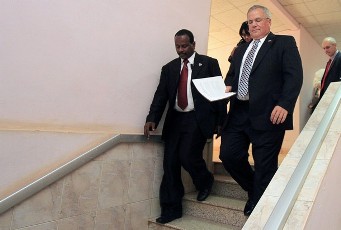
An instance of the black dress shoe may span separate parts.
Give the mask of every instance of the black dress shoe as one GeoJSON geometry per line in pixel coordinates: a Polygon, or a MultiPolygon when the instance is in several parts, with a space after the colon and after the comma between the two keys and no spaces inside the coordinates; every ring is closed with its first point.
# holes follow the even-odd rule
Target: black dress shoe
{"type": "Polygon", "coordinates": [[[180,213],[176,214],[168,215],[158,217],[156,220],[156,222],[161,224],[165,224],[174,220],[182,217],[182,214],[180,213]]]}
{"type": "Polygon", "coordinates": [[[249,199],[246,204],[244,210],[244,215],[246,216],[250,216],[252,212],[256,205],[249,199]]]}
{"type": "Polygon", "coordinates": [[[203,201],[210,195],[214,180],[213,176],[212,175],[211,182],[210,180],[208,187],[209,185],[209,187],[203,190],[198,192],[197,199],[199,201],[203,201]]]}

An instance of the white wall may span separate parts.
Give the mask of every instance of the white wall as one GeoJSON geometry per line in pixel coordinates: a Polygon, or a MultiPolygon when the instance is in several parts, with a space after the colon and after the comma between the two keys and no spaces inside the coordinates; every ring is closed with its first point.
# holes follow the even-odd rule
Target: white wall
{"type": "Polygon", "coordinates": [[[324,68],[327,61],[327,57],[322,48],[320,44],[316,42],[306,30],[305,28],[301,27],[300,30],[300,52],[303,65],[304,80],[300,95],[299,102],[301,106],[300,109],[300,130],[302,130],[310,116],[310,112],[307,107],[311,101],[312,97],[313,89],[313,81],[315,76],[315,72],[322,68],[324,68]]]}
{"type": "Polygon", "coordinates": [[[177,56],[174,47],[174,35],[179,29],[188,28],[194,33],[197,43],[197,51],[205,54],[207,50],[210,7],[210,0],[196,1],[165,0],[161,1],[149,0],[142,1],[128,0],[123,1],[119,0],[48,0],[44,1],[28,0],[2,0],[0,11],[0,70],[1,74],[0,95],[0,125],[4,126],[13,123],[76,126],[108,127],[117,133],[141,132],[159,78],[161,66],[177,56]]]}

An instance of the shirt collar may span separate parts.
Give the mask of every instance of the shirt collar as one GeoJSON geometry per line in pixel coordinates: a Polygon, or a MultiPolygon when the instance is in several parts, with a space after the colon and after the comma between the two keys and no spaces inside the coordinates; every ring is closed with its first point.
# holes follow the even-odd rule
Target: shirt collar
{"type": "MultiPolygon", "coordinates": [[[[268,35],[260,39],[255,39],[260,41],[258,45],[259,48],[262,44],[263,44],[266,39],[268,35]]],[[[255,40],[253,40],[250,45],[252,46],[253,45],[255,40]]]]}
{"type": "Polygon", "coordinates": [[[339,51],[340,50],[336,50],[336,51],[332,57],[329,58],[333,61],[335,57],[339,51]]]}
{"type": "MultiPolygon", "coordinates": [[[[196,52],[194,52],[191,57],[188,58],[189,63],[192,65],[194,64],[194,61],[196,52]]],[[[184,59],[182,59],[181,61],[183,64],[184,59]]]]}

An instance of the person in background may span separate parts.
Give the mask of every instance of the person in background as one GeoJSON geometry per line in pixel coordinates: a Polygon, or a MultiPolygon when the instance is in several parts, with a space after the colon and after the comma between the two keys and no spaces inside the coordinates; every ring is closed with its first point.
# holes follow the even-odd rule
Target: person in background
{"type": "Polygon", "coordinates": [[[232,60],[233,55],[236,48],[240,45],[244,43],[247,43],[251,41],[252,39],[249,32],[249,28],[247,22],[248,21],[246,21],[242,23],[240,28],[239,30],[239,34],[241,38],[240,40],[231,52],[230,57],[229,55],[228,61],[231,62],[232,60]]]}
{"type": "Polygon", "coordinates": [[[214,133],[220,136],[221,127],[226,110],[222,101],[210,102],[198,92],[191,80],[210,77],[221,76],[221,71],[217,60],[207,56],[196,53],[194,37],[191,31],[183,29],[176,33],[174,39],[176,52],[180,56],[162,67],[159,83],[149,110],[144,127],[144,134],[148,138],[157,127],[168,102],[168,108],[162,132],[162,138],[164,141],[164,154],[163,165],[164,173],[160,187],[160,196],[161,216],[155,221],[164,224],[178,218],[182,217],[182,199],[184,195],[184,189],[181,177],[181,166],[189,173],[195,186],[198,191],[197,198],[198,201],[203,201],[209,196],[214,180],[212,173],[207,169],[206,164],[203,158],[203,150],[208,138],[212,138],[214,133]]]}
{"type": "Polygon", "coordinates": [[[271,14],[265,6],[255,5],[247,11],[247,20],[251,36],[253,40],[249,43],[244,43],[237,48],[234,54],[232,64],[234,73],[227,78],[226,92],[234,91],[238,95],[230,99],[230,108],[226,123],[223,128],[221,136],[220,158],[225,168],[244,190],[248,192],[248,200],[244,209],[244,215],[249,216],[252,212],[278,168],[278,157],[284,137],[285,131],[293,129],[293,114],[295,105],[303,83],[303,72],[301,58],[295,40],[292,36],[276,35],[270,31],[271,23],[271,14]],[[252,144],[252,152],[254,163],[254,170],[248,161],[250,144],[252,144]]]}
{"type": "MultiPolygon", "coordinates": [[[[238,47],[242,44],[251,42],[252,40],[251,36],[249,32],[249,28],[247,22],[248,21],[246,21],[242,23],[241,28],[240,26],[239,34],[241,37],[240,41],[238,42],[236,48],[235,46],[231,53],[228,59],[229,62],[231,63],[233,60],[233,55],[237,47],[238,47]]],[[[227,83],[226,80],[227,79],[229,75],[233,74],[234,70],[233,69],[233,65],[230,64],[229,70],[228,71],[226,75],[225,82],[224,80],[226,86],[227,83]]]]}
{"type": "Polygon", "coordinates": [[[308,106],[310,113],[312,113],[316,106],[319,100],[320,96],[321,85],[321,81],[323,74],[325,70],[326,69],[319,69],[319,70],[315,72],[315,76],[313,80],[313,87],[312,98],[310,104],[308,106]]]}
{"type": "Polygon", "coordinates": [[[328,87],[331,82],[334,82],[341,81],[341,54],[339,50],[337,50],[337,44],[335,39],[331,37],[327,37],[323,40],[322,45],[322,47],[327,55],[328,55],[329,59],[326,66],[321,82],[320,99],[324,94],[328,87]]]}

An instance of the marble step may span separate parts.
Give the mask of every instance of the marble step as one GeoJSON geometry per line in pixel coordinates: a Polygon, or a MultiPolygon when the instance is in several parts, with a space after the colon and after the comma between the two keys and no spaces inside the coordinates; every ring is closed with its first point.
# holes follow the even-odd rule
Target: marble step
{"type": "MultiPolygon", "coordinates": [[[[213,172],[214,174],[223,175],[229,175],[229,174],[224,167],[222,163],[223,162],[213,162],[213,172]]],[[[253,162],[250,162],[252,168],[254,168],[253,162]]]]}
{"type": "Polygon", "coordinates": [[[223,175],[229,175],[229,174],[226,170],[221,162],[213,162],[213,172],[214,174],[223,175]]]}
{"type": "Polygon", "coordinates": [[[150,220],[149,223],[149,229],[152,230],[166,230],[170,229],[185,230],[237,230],[241,228],[227,224],[223,224],[212,221],[205,219],[199,218],[194,216],[186,215],[182,216],[184,217],[175,220],[166,224],[159,224],[154,221],[156,220],[150,220]]]}
{"type": "Polygon", "coordinates": [[[211,194],[204,202],[199,202],[196,200],[197,192],[186,194],[183,200],[183,210],[184,214],[193,216],[216,222],[217,223],[225,224],[230,225],[241,228],[245,223],[247,219],[244,215],[243,211],[246,201],[228,197],[224,197],[211,194]]]}
{"type": "Polygon", "coordinates": [[[212,189],[212,194],[225,197],[235,198],[240,200],[244,200],[246,201],[248,199],[247,192],[242,189],[237,183],[237,182],[232,179],[231,176],[227,175],[219,175],[215,174],[214,176],[215,180],[212,189]]]}
{"type": "Polygon", "coordinates": [[[149,229],[163,230],[170,229],[195,230],[217,230],[221,229],[234,230],[241,229],[248,218],[244,216],[243,211],[247,198],[247,194],[232,178],[227,172],[214,175],[215,179],[212,189],[211,195],[203,202],[199,202],[196,200],[197,192],[190,193],[186,194],[183,200],[183,217],[173,221],[164,225],[156,223],[155,219],[149,221],[149,229]]]}

